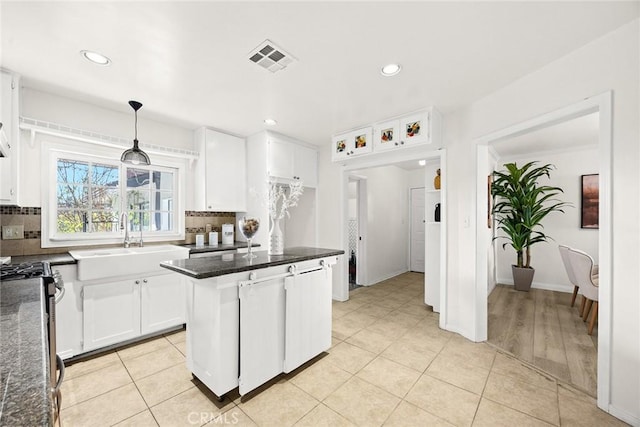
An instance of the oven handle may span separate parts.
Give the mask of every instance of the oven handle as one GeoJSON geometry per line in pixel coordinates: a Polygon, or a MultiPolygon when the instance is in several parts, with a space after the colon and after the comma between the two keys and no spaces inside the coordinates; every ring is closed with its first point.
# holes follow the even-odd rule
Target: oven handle
{"type": "Polygon", "coordinates": [[[62,402],[61,386],[64,378],[65,370],[65,366],[64,362],[60,356],[56,353],[56,361],[57,367],[59,371],[59,375],[55,386],[52,391],[52,393],[55,403],[56,419],[59,419],[62,402]]]}

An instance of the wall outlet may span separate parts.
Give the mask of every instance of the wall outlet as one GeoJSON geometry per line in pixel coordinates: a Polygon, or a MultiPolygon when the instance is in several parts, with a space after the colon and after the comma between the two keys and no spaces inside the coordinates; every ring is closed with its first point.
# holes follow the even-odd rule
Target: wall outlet
{"type": "Polygon", "coordinates": [[[2,239],[5,240],[20,239],[24,239],[24,225],[13,225],[11,226],[2,226],[2,239]]]}

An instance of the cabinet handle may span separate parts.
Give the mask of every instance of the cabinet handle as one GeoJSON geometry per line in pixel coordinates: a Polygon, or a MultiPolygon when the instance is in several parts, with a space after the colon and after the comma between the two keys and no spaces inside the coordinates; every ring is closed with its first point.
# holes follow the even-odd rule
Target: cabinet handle
{"type": "Polygon", "coordinates": [[[148,283],[147,279],[143,279],[143,283],[148,283]]]}
{"type": "Polygon", "coordinates": [[[395,145],[396,146],[400,145],[396,142],[395,145]]]}
{"type": "Polygon", "coordinates": [[[401,141],[400,144],[403,145],[404,143],[404,141],[401,141]]]}
{"type": "Polygon", "coordinates": [[[136,280],[135,283],[136,284],[140,284],[140,280],[136,280]]]}

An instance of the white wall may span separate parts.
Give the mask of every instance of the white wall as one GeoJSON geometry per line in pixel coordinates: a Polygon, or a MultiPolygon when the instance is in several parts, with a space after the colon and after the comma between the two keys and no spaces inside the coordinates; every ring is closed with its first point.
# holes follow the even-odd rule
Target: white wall
{"type": "Polygon", "coordinates": [[[476,263],[475,245],[476,227],[474,220],[465,228],[465,218],[473,218],[475,211],[475,174],[476,164],[474,139],[512,125],[575,103],[588,97],[613,90],[613,172],[612,217],[613,231],[612,298],[611,329],[612,333],[610,390],[611,394],[609,409],[616,415],[636,424],[640,424],[640,289],[639,253],[640,249],[639,170],[637,166],[640,159],[638,118],[640,114],[639,102],[640,86],[639,40],[640,22],[636,20],[615,31],[528,75],[479,101],[445,117],[445,137],[448,153],[448,204],[447,231],[449,239],[447,301],[449,327],[472,339],[477,336],[475,320],[475,270],[467,267],[476,263]]]}
{"type": "Polygon", "coordinates": [[[310,246],[317,246],[316,231],[315,227],[317,214],[316,199],[316,188],[305,187],[303,193],[298,201],[297,206],[290,208],[290,217],[284,217],[284,229],[285,247],[310,246]]]}
{"type": "MultiPolygon", "coordinates": [[[[425,171],[426,170],[423,168],[408,171],[407,177],[408,187],[411,188],[416,188],[425,187],[425,171]]],[[[427,188],[431,190],[431,187],[427,188]]]]}
{"type": "MultiPolygon", "coordinates": [[[[25,87],[21,92],[21,116],[41,120],[91,132],[133,140],[134,132],[134,112],[127,104],[128,100],[124,100],[123,112],[116,111],[25,87]]],[[[20,177],[21,193],[21,202],[22,206],[41,207],[41,158],[40,143],[45,137],[38,135],[32,148],[30,144],[30,133],[22,130],[21,137],[20,161],[21,169],[20,177]]],[[[141,145],[145,143],[188,150],[193,150],[193,130],[187,129],[147,119],[145,119],[144,106],[138,113],[138,134],[141,145]]],[[[189,190],[192,179],[191,173],[187,173],[186,209],[190,209],[194,197],[189,190]]]]}
{"type": "Polygon", "coordinates": [[[387,166],[356,171],[357,174],[367,178],[367,237],[365,243],[365,248],[367,256],[366,267],[366,285],[371,285],[408,271],[408,250],[409,202],[407,186],[407,171],[395,166],[387,166]]]}
{"type": "MultiPolygon", "coordinates": [[[[564,209],[565,213],[552,213],[545,219],[543,232],[554,240],[534,245],[531,249],[531,263],[535,270],[533,287],[570,292],[574,291],[567,276],[557,248],[560,243],[585,251],[593,256],[597,263],[598,255],[598,230],[580,228],[580,206],[581,202],[580,175],[598,173],[598,148],[591,148],[568,153],[542,154],[533,154],[517,158],[499,159],[498,170],[503,170],[503,163],[515,161],[519,166],[531,161],[538,161],[542,164],[550,163],[556,166],[548,181],[545,177],[539,182],[544,185],[558,186],[565,191],[558,198],[573,205],[564,209]]],[[[517,253],[508,245],[502,250],[502,245],[507,240],[497,239],[497,283],[512,284],[511,265],[515,263],[517,253]]]]}

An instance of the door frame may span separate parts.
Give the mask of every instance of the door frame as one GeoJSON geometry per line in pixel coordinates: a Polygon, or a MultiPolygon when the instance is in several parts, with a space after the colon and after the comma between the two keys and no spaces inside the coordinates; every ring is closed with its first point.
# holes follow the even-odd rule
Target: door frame
{"type": "Polygon", "coordinates": [[[609,413],[610,396],[611,360],[612,266],[612,155],[612,91],[603,93],[533,118],[481,137],[475,140],[477,165],[476,186],[476,279],[475,302],[475,341],[486,341],[488,324],[487,302],[488,298],[487,285],[488,270],[487,261],[487,250],[492,242],[486,227],[486,220],[488,200],[486,178],[490,172],[487,167],[491,142],[514,137],[557,124],[595,112],[599,113],[599,197],[599,218],[600,222],[598,255],[599,261],[599,312],[597,374],[597,406],[609,413]]]}
{"type": "MultiPolygon", "coordinates": [[[[413,220],[413,190],[418,190],[422,189],[425,202],[425,219],[423,219],[423,223],[425,223],[425,235],[426,233],[426,186],[419,187],[410,187],[409,190],[409,252],[408,250],[409,255],[408,270],[413,272],[412,267],[413,256],[412,245],[412,240],[413,232],[412,234],[413,220]]],[[[425,254],[422,254],[426,256],[426,241],[425,244],[425,254]]],[[[424,265],[422,270],[425,270],[424,265]]]]}
{"type": "Polygon", "coordinates": [[[367,177],[355,174],[350,174],[348,180],[356,182],[356,216],[358,227],[358,239],[356,243],[356,285],[366,286],[367,280],[366,272],[367,256],[365,243],[367,240],[367,229],[368,213],[367,206],[368,202],[367,183],[367,177]]]}
{"type": "MultiPolygon", "coordinates": [[[[343,249],[348,247],[348,196],[348,184],[349,176],[355,173],[359,170],[384,166],[389,166],[401,162],[415,160],[435,160],[439,158],[442,178],[441,209],[441,220],[443,229],[440,235],[440,308],[439,325],[441,329],[453,330],[448,321],[447,302],[448,298],[447,279],[447,233],[446,229],[447,207],[446,192],[447,166],[446,149],[435,149],[426,145],[413,147],[406,147],[402,149],[389,151],[380,156],[374,154],[351,159],[341,165],[341,181],[339,199],[341,214],[339,218],[339,226],[343,249]]],[[[348,263],[342,262],[337,265],[334,286],[333,299],[346,302],[349,298],[348,263]]],[[[425,190],[428,186],[427,180],[432,179],[425,174],[425,190]]]]}

